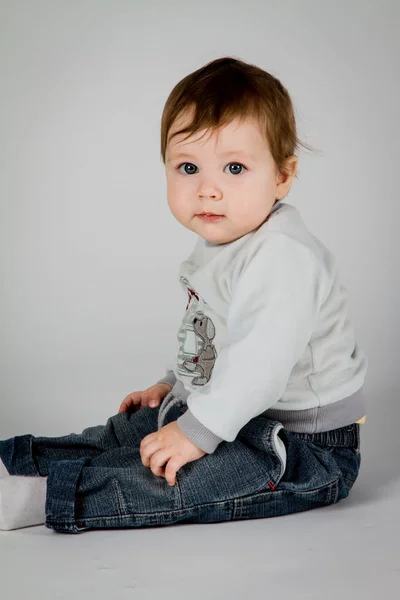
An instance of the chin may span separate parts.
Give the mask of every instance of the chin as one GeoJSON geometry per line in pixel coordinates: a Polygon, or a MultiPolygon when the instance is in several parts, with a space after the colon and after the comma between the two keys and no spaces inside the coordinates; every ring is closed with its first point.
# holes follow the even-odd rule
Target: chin
{"type": "Polygon", "coordinates": [[[229,243],[241,237],[240,235],[234,235],[224,234],[226,235],[217,232],[216,231],[214,235],[207,234],[209,235],[204,234],[204,232],[197,232],[199,231],[195,232],[201,237],[211,243],[219,245],[229,243]]]}

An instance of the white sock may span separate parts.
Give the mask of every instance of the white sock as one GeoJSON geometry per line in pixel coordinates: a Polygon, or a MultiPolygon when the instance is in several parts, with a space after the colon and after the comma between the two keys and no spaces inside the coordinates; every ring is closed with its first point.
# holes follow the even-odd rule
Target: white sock
{"type": "Polygon", "coordinates": [[[1,457],[0,459],[0,478],[7,476],[9,476],[9,474],[6,468],[3,463],[1,457]]]}
{"type": "Polygon", "coordinates": [[[45,509],[47,485],[47,477],[9,475],[0,478],[0,530],[9,530],[44,524],[45,522],[45,509]]]}

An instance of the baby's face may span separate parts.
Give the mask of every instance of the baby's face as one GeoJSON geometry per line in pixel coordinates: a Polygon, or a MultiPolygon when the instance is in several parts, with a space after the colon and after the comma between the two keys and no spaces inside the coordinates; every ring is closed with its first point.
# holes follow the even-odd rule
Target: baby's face
{"type": "MultiPolygon", "coordinates": [[[[215,132],[205,135],[200,139],[204,132],[197,133],[184,141],[185,134],[174,137],[166,148],[166,168],[168,203],[173,214],[180,223],[212,243],[220,244],[233,241],[254,230],[266,220],[276,199],[278,178],[275,165],[267,143],[260,130],[258,123],[252,119],[240,122],[236,120],[219,130],[219,135],[215,132]],[[196,215],[203,212],[223,215],[218,221],[206,220],[196,215]]],[[[182,117],[173,124],[170,133],[177,131],[188,122],[182,117]]]]}

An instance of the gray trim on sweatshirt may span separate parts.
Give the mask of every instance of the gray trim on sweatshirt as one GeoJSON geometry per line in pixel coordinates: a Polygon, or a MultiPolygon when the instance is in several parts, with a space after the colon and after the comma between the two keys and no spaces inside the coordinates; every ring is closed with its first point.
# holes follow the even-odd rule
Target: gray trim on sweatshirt
{"type": "Polygon", "coordinates": [[[217,447],[223,440],[202,424],[193,414],[188,407],[184,414],[180,416],[177,420],[179,427],[186,436],[191,441],[202,450],[210,454],[214,452],[217,447]]]}
{"type": "MultiPolygon", "coordinates": [[[[361,388],[346,398],[330,404],[309,409],[297,410],[283,410],[271,408],[261,413],[268,418],[280,422],[286,430],[301,433],[317,433],[342,427],[355,422],[363,417],[367,413],[363,388],[361,388]]],[[[208,453],[212,453],[223,440],[199,421],[188,408],[177,420],[179,426],[185,435],[197,446],[208,453]]],[[[159,410],[158,429],[162,427],[165,416],[170,408],[177,404],[182,406],[187,405],[187,400],[190,394],[185,388],[182,382],[177,379],[172,389],[163,400],[159,410]]],[[[161,382],[171,383],[173,371],[169,371],[166,376],[161,382]]]]}
{"type": "Polygon", "coordinates": [[[165,376],[157,382],[157,384],[162,383],[166,383],[172,386],[172,388],[175,384],[177,380],[173,370],[169,370],[165,376]]]}

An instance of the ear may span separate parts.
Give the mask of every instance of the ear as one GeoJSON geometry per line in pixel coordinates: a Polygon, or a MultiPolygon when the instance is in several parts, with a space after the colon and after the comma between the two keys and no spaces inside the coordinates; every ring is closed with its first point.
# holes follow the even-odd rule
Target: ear
{"type": "Polygon", "coordinates": [[[276,194],[276,198],[282,199],[285,195],[286,196],[290,189],[297,171],[298,164],[298,160],[297,156],[292,156],[287,158],[285,162],[285,171],[277,173],[277,177],[276,181],[277,185],[276,194]]]}

